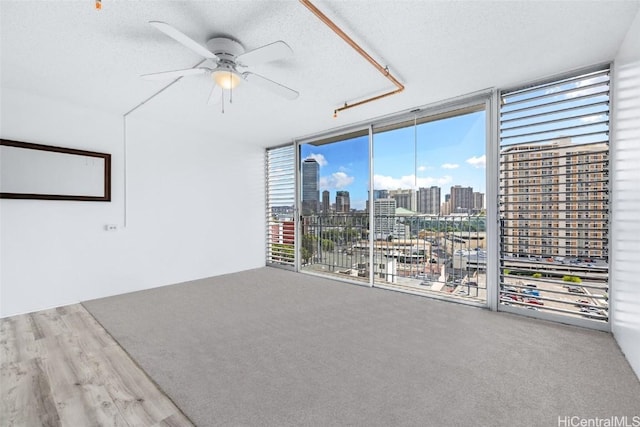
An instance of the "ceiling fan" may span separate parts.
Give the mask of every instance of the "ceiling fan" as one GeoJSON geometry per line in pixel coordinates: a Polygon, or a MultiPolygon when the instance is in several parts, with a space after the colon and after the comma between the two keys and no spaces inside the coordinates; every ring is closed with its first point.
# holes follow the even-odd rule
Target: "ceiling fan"
{"type": "Polygon", "coordinates": [[[243,82],[268,90],[289,100],[296,99],[300,94],[296,91],[258,74],[244,70],[248,67],[285,58],[293,53],[290,47],[283,41],[277,41],[249,51],[245,51],[244,47],[237,41],[227,37],[218,37],[208,40],[205,47],[165,22],[155,21],[149,21],[152,26],[194,52],[205,58],[204,66],[198,66],[191,68],[147,74],[140,76],[148,80],[163,80],[198,75],[209,74],[214,82],[213,88],[209,96],[208,104],[217,103],[222,97],[224,113],[224,90],[228,90],[231,103],[233,89],[243,82]]]}

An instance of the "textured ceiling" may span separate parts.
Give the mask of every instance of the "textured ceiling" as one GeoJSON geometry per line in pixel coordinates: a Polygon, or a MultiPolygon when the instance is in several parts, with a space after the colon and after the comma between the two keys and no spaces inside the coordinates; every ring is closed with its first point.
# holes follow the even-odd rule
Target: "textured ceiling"
{"type": "Polygon", "coordinates": [[[92,1],[0,1],[1,30],[1,86],[123,115],[163,87],[167,83],[143,81],[139,74],[193,67],[201,58],[147,24],[149,20],[165,21],[204,45],[211,36],[233,36],[249,50],[277,40],[284,40],[294,49],[294,57],[250,68],[255,72],[299,91],[301,97],[291,102],[245,84],[234,92],[234,103],[221,115],[219,106],[206,105],[212,82],[203,76],[184,78],[131,114],[191,127],[218,137],[259,146],[273,145],[311,134],[492,87],[504,87],[612,59],[639,7],[640,1],[360,1],[316,1],[312,2],[407,86],[403,93],[344,112],[333,120],[332,111],[340,105],[393,89],[391,84],[297,1],[122,1],[102,0],[103,10],[95,10],[92,1]]]}

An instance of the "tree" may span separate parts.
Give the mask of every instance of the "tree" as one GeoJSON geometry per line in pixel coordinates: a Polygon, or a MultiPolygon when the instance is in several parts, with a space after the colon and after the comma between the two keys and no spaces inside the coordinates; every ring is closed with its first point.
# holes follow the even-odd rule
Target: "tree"
{"type": "Polygon", "coordinates": [[[311,258],[313,254],[313,252],[309,251],[307,248],[303,247],[301,249],[301,255],[303,263],[307,264],[311,258]]]}
{"type": "Polygon", "coordinates": [[[325,251],[333,251],[335,246],[333,241],[328,239],[322,239],[321,244],[322,242],[322,250],[325,251]]]}
{"type": "Polygon", "coordinates": [[[531,276],[534,278],[541,278],[542,276],[542,274],[540,273],[535,273],[531,276]]]}
{"type": "Polygon", "coordinates": [[[312,258],[316,248],[316,240],[317,240],[315,236],[310,234],[305,234],[302,239],[301,252],[301,256],[304,263],[308,263],[311,258],[312,258]]]}

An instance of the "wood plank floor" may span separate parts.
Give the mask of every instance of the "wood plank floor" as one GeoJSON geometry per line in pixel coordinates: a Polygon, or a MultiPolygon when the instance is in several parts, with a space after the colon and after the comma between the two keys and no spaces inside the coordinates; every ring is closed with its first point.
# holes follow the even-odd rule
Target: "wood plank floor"
{"type": "Polygon", "coordinates": [[[194,426],[191,422],[149,378],[86,310],[79,304],[0,319],[0,426],[194,426]]]}

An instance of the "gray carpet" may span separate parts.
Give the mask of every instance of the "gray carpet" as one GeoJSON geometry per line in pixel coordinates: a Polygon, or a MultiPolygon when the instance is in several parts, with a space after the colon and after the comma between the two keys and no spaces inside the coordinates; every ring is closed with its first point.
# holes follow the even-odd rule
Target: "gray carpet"
{"type": "Polygon", "coordinates": [[[603,333],[394,292],[351,285],[269,267],[82,303],[198,426],[558,426],[559,417],[602,418],[640,416],[640,384],[610,334],[603,333]]]}

